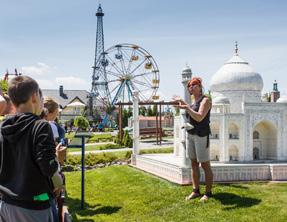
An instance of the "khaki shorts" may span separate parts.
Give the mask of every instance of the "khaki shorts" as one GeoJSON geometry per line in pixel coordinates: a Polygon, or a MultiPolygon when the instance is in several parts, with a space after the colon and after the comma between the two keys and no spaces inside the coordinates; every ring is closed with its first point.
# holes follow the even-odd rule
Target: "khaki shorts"
{"type": "Polygon", "coordinates": [[[210,150],[208,146],[207,148],[207,136],[203,137],[199,137],[198,135],[192,135],[188,133],[187,134],[187,148],[186,150],[187,154],[187,158],[189,158],[192,160],[196,160],[199,162],[205,162],[210,161],[210,150]]]}

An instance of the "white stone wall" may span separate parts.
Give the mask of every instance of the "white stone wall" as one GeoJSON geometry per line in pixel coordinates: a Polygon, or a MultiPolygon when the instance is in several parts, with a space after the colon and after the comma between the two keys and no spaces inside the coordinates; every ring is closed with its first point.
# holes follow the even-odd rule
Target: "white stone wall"
{"type": "Polygon", "coordinates": [[[219,148],[220,154],[219,162],[227,162],[231,160],[229,152],[233,153],[236,148],[238,149],[238,161],[253,161],[253,148],[257,145],[260,149],[260,159],[287,160],[287,104],[269,103],[259,102],[261,103],[245,103],[241,104],[243,113],[211,113],[211,124],[216,123],[216,132],[219,131],[218,139],[211,137],[211,153],[215,154],[219,148]],[[253,138],[253,132],[257,125],[261,123],[261,127],[266,128],[265,133],[264,137],[254,141],[253,138]],[[239,134],[239,138],[234,137],[233,134],[237,134],[237,130],[239,134]]]}
{"type": "Polygon", "coordinates": [[[220,95],[228,98],[230,102],[230,112],[233,113],[241,113],[243,112],[242,107],[242,102],[254,103],[258,103],[261,102],[261,92],[259,91],[239,91],[233,90],[231,91],[226,91],[214,92],[211,94],[215,96],[215,97],[220,95]]]}
{"type": "MultiPolygon", "coordinates": [[[[217,138],[212,135],[210,141],[211,157],[214,161],[217,154],[220,162],[230,162],[230,156],[229,151],[235,150],[235,146],[238,150],[238,158],[234,158],[239,161],[253,161],[253,149],[257,143],[261,144],[260,151],[260,159],[287,160],[287,104],[267,103],[262,102],[258,103],[247,103],[241,104],[243,113],[211,113],[211,126],[215,122],[217,138]],[[253,141],[253,132],[256,126],[261,123],[265,124],[267,128],[266,131],[269,135],[262,139],[253,141]],[[238,138],[230,138],[230,134],[237,134],[234,126],[235,124],[238,129],[238,138]],[[272,138],[272,133],[276,133],[276,139],[272,138]]],[[[179,117],[175,117],[174,134],[174,153],[176,156],[180,155],[181,143],[181,133],[179,123],[180,125],[179,117]]]]}

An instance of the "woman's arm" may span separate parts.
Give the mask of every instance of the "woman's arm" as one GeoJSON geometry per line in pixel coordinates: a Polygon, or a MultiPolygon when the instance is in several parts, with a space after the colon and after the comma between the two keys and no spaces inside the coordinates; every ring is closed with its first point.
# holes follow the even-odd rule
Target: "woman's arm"
{"type": "Polygon", "coordinates": [[[200,122],[204,119],[211,107],[211,105],[210,101],[208,97],[205,97],[202,101],[199,108],[198,112],[195,111],[190,108],[190,107],[185,101],[181,100],[179,102],[178,108],[182,109],[186,109],[187,113],[191,116],[191,118],[198,122],[200,122]]]}
{"type": "Polygon", "coordinates": [[[190,106],[188,106],[186,110],[187,110],[187,112],[195,121],[200,122],[204,119],[211,107],[211,105],[210,101],[208,97],[205,97],[202,101],[199,108],[198,112],[195,111],[190,108],[190,106]]]}

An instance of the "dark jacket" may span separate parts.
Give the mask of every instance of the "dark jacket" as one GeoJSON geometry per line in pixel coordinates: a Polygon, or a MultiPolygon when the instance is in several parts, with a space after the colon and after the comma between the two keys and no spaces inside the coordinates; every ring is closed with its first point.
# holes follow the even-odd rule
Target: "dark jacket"
{"type": "Polygon", "coordinates": [[[57,169],[59,164],[55,161],[55,145],[51,128],[48,122],[31,113],[21,113],[6,119],[2,124],[0,130],[0,191],[3,195],[2,200],[11,204],[30,209],[45,209],[50,206],[46,196],[51,194],[52,190],[50,179],[57,169]]]}

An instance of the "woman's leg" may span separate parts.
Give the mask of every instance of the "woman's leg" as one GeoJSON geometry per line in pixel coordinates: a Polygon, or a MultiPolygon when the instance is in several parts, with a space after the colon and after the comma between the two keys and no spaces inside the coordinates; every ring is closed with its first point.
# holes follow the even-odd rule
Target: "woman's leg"
{"type": "Polygon", "coordinates": [[[211,191],[212,187],[213,179],[213,175],[210,164],[210,161],[205,162],[201,163],[201,165],[205,173],[205,178],[206,188],[205,195],[199,200],[202,201],[206,201],[211,197],[212,193],[211,191]]]}
{"type": "Polygon", "coordinates": [[[205,173],[205,178],[206,188],[206,192],[211,192],[213,180],[213,175],[212,170],[210,165],[210,161],[205,162],[201,163],[201,165],[205,173]]]}
{"type": "Polygon", "coordinates": [[[200,179],[199,163],[198,164],[197,160],[191,160],[192,164],[192,177],[193,189],[199,189],[199,177],[200,179]]]}
{"type": "Polygon", "coordinates": [[[187,195],[186,200],[190,200],[196,198],[200,196],[199,183],[199,162],[198,164],[197,160],[192,160],[192,182],[193,188],[192,192],[188,197],[187,195]]]}

